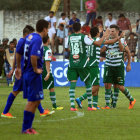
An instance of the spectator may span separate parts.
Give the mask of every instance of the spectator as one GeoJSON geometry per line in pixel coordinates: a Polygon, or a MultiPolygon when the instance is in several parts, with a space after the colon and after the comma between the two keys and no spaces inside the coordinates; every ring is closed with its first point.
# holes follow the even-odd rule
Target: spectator
{"type": "Polygon", "coordinates": [[[64,24],[60,24],[59,27],[59,29],[57,31],[56,42],[55,40],[56,48],[56,53],[54,54],[59,54],[59,45],[62,45],[65,37],[68,36],[68,31],[65,27],[64,29],[64,24]]]}
{"type": "Polygon", "coordinates": [[[75,12],[73,12],[72,15],[72,19],[70,19],[69,24],[69,30],[73,32],[73,24],[77,22],[80,23],[80,20],[75,16],[77,16],[75,12]]]}
{"type": "Polygon", "coordinates": [[[129,19],[124,16],[124,14],[120,14],[119,16],[119,20],[117,22],[118,27],[119,25],[120,30],[125,31],[125,35],[127,36],[130,32],[132,32],[131,24],[129,19]]]}
{"type": "Polygon", "coordinates": [[[105,27],[106,29],[110,27],[111,25],[115,24],[116,26],[117,22],[116,19],[113,19],[112,14],[113,13],[108,13],[108,18],[105,22],[105,27]]]}
{"type": "Polygon", "coordinates": [[[55,18],[54,13],[55,12],[51,11],[49,12],[49,16],[45,17],[44,19],[50,23],[50,27],[48,31],[49,39],[50,37],[50,42],[51,46],[52,54],[54,54],[54,45],[55,41],[56,27],[56,16],[55,18]]]}
{"type": "Polygon", "coordinates": [[[102,25],[103,27],[103,23],[102,16],[98,16],[93,22],[93,26],[95,26],[102,25]]]}
{"type": "Polygon", "coordinates": [[[138,35],[132,32],[131,32],[129,36],[126,37],[126,41],[129,48],[132,53],[132,50],[135,54],[136,52],[136,48],[138,39],[138,35]],[[137,36],[136,37],[136,38],[133,37],[137,36]],[[130,38],[130,39],[127,38],[131,37],[130,38]]]}
{"type": "Polygon", "coordinates": [[[85,4],[85,8],[87,11],[86,25],[89,25],[90,19],[91,21],[91,26],[93,26],[93,22],[96,18],[96,13],[97,5],[96,0],[87,0],[85,4]]]}
{"type": "Polygon", "coordinates": [[[81,29],[81,33],[85,34],[86,35],[90,34],[90,28],[91,30],[90,26],[86,25],[87,24],[84,24],[81,29]]]}
{"type": "Polygon", "coordinates": [[[137,33],[138,29],[140,22],[140,13],[139,15],[139,19],[137,19],[136,24],[136,31],[137,33]]]}
{"type": "Polygon", "coordinates": [[[69,19],[67,18],[65,13],[61,13],[61,17],[58,21],[58,27],[61,23],[62,24],[66,27],[68,27],[69,23],[69,19]]]}
{"type": "Polygon", "coordinates": [[[12,84],[12,78],[9,78],[8,73],[9,75],[9,73],[12,69],[13,64],[14,60],[15,52],[16,49],[14,48],[15,46],[15,44],[12,40],[10,43],[9,49],[8,47],[5,51],[5,69],[6,75],[8,86],[11,86],[12,84]]]}
{"type": "Polygon", "coordinates": [[[137,32],[138,36],[138,50],[137,57],[139,63],[140,61],[140,24],[139,24],[137,32]]]}
{"type": "Polygon", "coordinates": [[[17,39],[15,38],[14,37],[13,41],[15,45],[15,49],[17,44],[17,39]]]}
{"type": "Polygon", "coordinates": [[[5,48],[6,49],[10,47],[7,45],[9,40],[8,38],[4,38],[2,41],[2,44],[0,46],[0,78],[2,78],[2,72],[4,61],[5,48]]]}

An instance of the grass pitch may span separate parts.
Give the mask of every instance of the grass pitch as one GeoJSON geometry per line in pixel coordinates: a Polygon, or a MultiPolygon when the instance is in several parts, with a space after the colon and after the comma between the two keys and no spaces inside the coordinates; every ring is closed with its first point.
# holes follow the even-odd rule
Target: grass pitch
{"type": "MultiPolygon", "coordinates": [[[[135,105],[133,110],[128,110],[129,103],[127,98],[120,92],[118,103],[116,109],[104,110],[93,111],[91,112],[87,111],[87,101],[83,101],[83,109],[79,109],[78,113],[70,111],[70,107],[69,94],[68,95],[69,88],[65,87],[56,88],[57,105],[60,105],[64,107],[64,110],[60,111],[56,111],[52,116],[44,117],[39,117],[39,112],[37,109],[33,127],[41,134],[37,135],[21,135],[21,129],[23,117],[23,111],[26,104],[26,100],[23,100],[21,92],[15,100],[10,112],[14,116],[17,118],[15,119],[0,118],[0,140],[20,140],[24,139],[29,140],[88,140],[140,140],[140,88],[129,88],[129,89],[133,96],[137,101],[135,105]]],[[[0,87],[0,113],[2,112],[6,103],[7,98],[9,94],[12,90],[12,88],[6,87],[0,87]]],[[[44,90],[45,98],[42,102],[43,107],[51,109],[52,108],[51,103],[49,96],[49,92],[44,90]]],[[[100,88],[99,97],[99,106],[105,106],[104,93],[104,88],[100,88]]],[[[76,97],[77,97],[83,94],[86,88],[78,87],[76,89],[76,97]]]]}

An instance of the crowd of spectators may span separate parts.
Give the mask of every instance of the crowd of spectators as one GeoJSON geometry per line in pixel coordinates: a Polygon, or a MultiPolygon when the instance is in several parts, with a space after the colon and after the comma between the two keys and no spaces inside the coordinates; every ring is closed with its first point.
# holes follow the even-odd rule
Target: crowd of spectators
{"type": "MultiPolygon", "coordinates": [[[[85,4],[86,14],[86,16],[85,21],[81,22],[79,18],[77,17],[77,13],[73,12],[70,19],[68,17],[67,18],[65,13],[61,13],[60,18],[56,17],[55,18],[55,13],[52,11],[50,11],[48,16],[44,17],[44,19],[48,21],[50,27],[48,33],[50,40],[50,47],[52,50],[53,56],[58,55],[64,55],[67,60],[69,58],[69,54],[67,46],[65,45],[68,40],[68,35],[69,35],[74,32],[73,31],[73,25],[76,21],[77,22],[81,23],[82,27],[80,32],[86,35],[90,34],[90,29],[95,26],[99,28],[100,36],[101,38],[103,34],[103,33],[106,29],[110,27],[110,25],[115,24],[119,26],[120,30],[121,31],[125,32],[125,38],[132,55],[132,60],[133,62],[140,61],[140,15],[138,20],[137,18],[135,29],[136,27],[136,32],[133,32],[130,20],[122,13],[115,19],[115,18],[112,13],[108,13],[107,17],[103,22],[103,18],[100,14],[96,18],[98,5],[95,0],[87,0],[85,4]],[[63,48],[61,52],[59,48],[60,46],[63,48]],[[90,23],[91,21],[91,26],[89,25],[90,23]]],[[[8,79],[8,73],[10,70],[12,66],[13,57],[15,52],[17,41],[15,38],[10,42],[9,42],[8,38],[4,38],[0,46],[0,78],[2,78],[3,67],[4,65],[4,74],[6,75],[8,84],[12,84],[12,79],[8,79]]],[[[102,52],[101,57],[101,61],[104,61],[105,59],[106,54],[102,52]]]]}

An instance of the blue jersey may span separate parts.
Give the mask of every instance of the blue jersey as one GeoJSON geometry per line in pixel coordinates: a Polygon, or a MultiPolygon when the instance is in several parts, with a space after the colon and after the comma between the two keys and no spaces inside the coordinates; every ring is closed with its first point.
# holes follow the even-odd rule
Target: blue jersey
{"type": "Polygon", "coordinates": [[[21,69],[23,73],[24,63],[23,55],[24,53],[24,49],[25,39],[27,38],[20,38],[20,39],[17,44],[16,49],[16,53],[20,53],[18,54],[22,55],[21,64],[21,69]]]}
{"type": "Polygon", "coordinates": [[[33,68],[31,62],[31,56],[37,56],[38,60],[37,58],[37,68],[42,68],[43,64],[43,48],[42,39],[40,35],[36,33],[33,33],[29,34],[26,38],[24,48],[24,72],[33,72],[33,68]]]}

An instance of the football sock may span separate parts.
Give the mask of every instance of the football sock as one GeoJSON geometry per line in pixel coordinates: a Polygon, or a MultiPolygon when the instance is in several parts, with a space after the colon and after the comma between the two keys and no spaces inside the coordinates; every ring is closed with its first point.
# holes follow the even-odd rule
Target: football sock
{"type": "Polygon", "coordinates": [[[113,102],[113,108],[115,108],[117,103],[119,93],[119,89],[118,88],[114,88],[114,93],[112,98],[113,102]]]}
{"type": "Polygon", "coordinates": [[[74,104],[75,98],[75,92],[76,82],[71,82],[70,85],[69,94],[70,98],[71,108],[75,108],[75,102],[74,104]]]}
{"type": "Polygon", "coordinates": [[[111,89],[105,89],[105,96],[106,106],[110,106],[110,100],[111,94],[111,92],[112,94],[111,89]]]}
{"type": "Polygon", "coordinates": [[[22,128],[22,132],[32,127],[32,123],[34,118],[34,114],[33,113],[28,111],[24,111],[24,115],[22,128]]]}
{"type": "Polygon", "coordinates": [[[50,92],[50,100],[51,98],[53,108],[57,108],[56,103],[56,96],[55,92],[50,92]]]}
{"type": "Polygon", "coordinates": [[[15,98],[16,97],[12,94],[14,93],[10,93],[8,97],[7,102],[5,108],[3,112],[4,114],[8,113],[12,105],[15,98]]]}
{"type": "Polygon", "coordinates": [[[38,107],[38,109],[41,114],[44,113],[44,110],[41,104],[41,102],[38,107]]]}
{"type": "Polygon", "coordinates": [[[86,90],[88,102],[88,107],[92,107],[92,90],[90,81],[86,81],[88,82],[85,82],[86,86],[86,90]]]}
{"type": "Polygon", "coordinates": [[[129,100],[130,101],[134,101],[134,99],[127,88],[126,87],[123,93],[125,94],[125,95],[129,100]]]}
{"type": "Polygon", "coordinates": [[[86,100],[87,98],[87,93],[84,93],[83,95],[79,97],[80,101],[86,100]]]}
{"type": "Polygon", "coordinates": [[[97,107],[98,101],[98,95],[94,96],[93,97],[93,106],[96,107],[97,107]]]}

